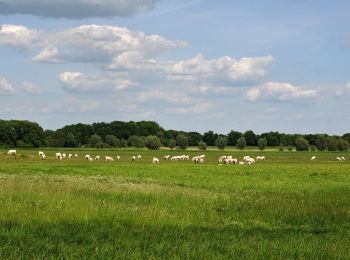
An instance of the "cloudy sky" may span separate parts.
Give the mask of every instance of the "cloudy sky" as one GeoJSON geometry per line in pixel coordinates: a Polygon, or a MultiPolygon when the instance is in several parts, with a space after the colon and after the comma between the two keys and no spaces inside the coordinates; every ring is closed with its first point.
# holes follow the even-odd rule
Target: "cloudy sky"
{"type": "Polygon", "coordinates": [[[342,134],[350,131],[350,1],[286,0],[246,1],[174,0],[0,0],[0,119],[25,119],[39,122],[45,129],[55,129],[71,123],[88,123],[105,121],[154,120],[167,129],[192,130],[203,132],[209,130],[225,133],[232,129],[243,131],[251,129],[258,133],[269,131],[342,134]]]}

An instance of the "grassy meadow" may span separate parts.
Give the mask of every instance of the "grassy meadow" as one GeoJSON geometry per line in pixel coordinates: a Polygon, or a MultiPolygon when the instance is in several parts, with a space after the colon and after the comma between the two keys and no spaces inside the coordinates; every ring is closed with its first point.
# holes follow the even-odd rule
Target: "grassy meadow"
{"type": "Polygon", "coordinates": [[[17,150],[17,158],[10,158],[0,149],[0,259],[56,258],[67,259],[95,258],[102,259],[231,259],[235,258],[262,259],[288,259],[293,258],[316,259],[350,259],[350,153],[328,152],[288,152],[247,150],[242,152],[232,149],[228,151],[210,150],[202,153],[192,149],[188,151],[107,150],[67,149],[59,152],[80,154],[79,158],[60,161],[53,158],[58,149],[43,150],[48,158],[44,162],[39,159],[38,150],[17,150]],[[251,165],[217,165],[217,158],[221,155],[231,155],[240,159],[245,155],[265,155],[267,160],[251,165]],[[161,157],[167,154],[174,155],[187,154],[191,156],[206,154],[205,164],[197,165],[189,161],[164,161],[161,157]],[[87,162],[83,158],[84,154],[121,156],[121,160],[109,163],[102,161],[87,162]],[[131,155],[141,154],[143,159],[131,163],[131,155]],[[153,157],[160,157],[160,164],[154,166],[151,162],[153,157]],[[345,156],[348,160],[340,163],[334,159],[338,156],[345,156]],[[317,155],[317,161],[309,161],[312,155],[317,155]]]}

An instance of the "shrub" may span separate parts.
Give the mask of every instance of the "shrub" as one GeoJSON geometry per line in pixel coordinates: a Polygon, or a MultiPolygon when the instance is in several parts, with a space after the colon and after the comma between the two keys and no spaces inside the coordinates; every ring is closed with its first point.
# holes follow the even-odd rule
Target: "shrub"
{"type": "Polygon", "coordinates": [[[127,140],[123,139],[121,139],[120,144],[121,147],[127,147],[128,145],[128,144],[127,140]]]}
{"type": "Polygon", "coordinates": [[[107,135],[105,139],[106,143],[110,146],[113,147],[119,147],[120,145],[120,140],[116,137],[113,135],[107,135]]]}
{"type": "Polygon", "coordinates": [[[145,146],[145,141],[143,137],[137,136],[130,136],[128,139],[128,146],[131,147],[141,148],[145,146]]]}
{"type": "Polygon", "coordinates": [[[304,138],[302,137],[298,137],[295,141],[296,150],[299,151],[308,151],[309,149],[309,145],[308,141],[304,138]]]}
{"type": "Polygon", "coordinates": [[[170,139],[168,143],[168,147],[172,149],[176,147],[176,141],[174,139],[170,139]]]}
{"type": "Polygon", "coordinates": [[[258,139],[257,145],[258,143],[258,148],[262,151],[266,148],[267,144],[267,140],[265,137],[263,138],[258,139]]]}
{"type": "Polygon", "coordinates": [[[224,150],[227,145],[227,139],[225,137],[221,136],[220,136],[216,139],[215,144],[216,145],[218,149],[223,150],[224,150]]]}
{"type": "Polygon", "coordinates": [[[148,149],[153,150],[158,150],[160,148],[161,144],[161,143],[160,139],[156,136],[149,135],[151,136],[147,136],[145,140],[145,144],[148,149]]]}
{"type": "Polygon", "coordinates": [[[101,137],[98,135],[95,134],[91,136],[89,140],[89,145],[92,147],[96,147],[96,145],[103,142],[101,137]]]}
{"type": "Polygon", "coordinates": [[[279,151],[284,151],[284,149],[283,144],[280,144],[279,147],[279,151]]]}
{"type": "Polygon", "coordinates": [[[287,147],[288,151],[293,151],[293,146],[292,145],[288,145],[288,149],[287,147]]]}
{"type": "Polygon", "coordinates": [[[198,143],[198,149],[201,150],[206,150],[207,148],[207,144],[205,142],[201,141],[198,143]]]}
{"type": "Polygon", "coordinates": [[[338,150],[341,151],[348,151],[349,147],[349,144],[347,140],[341,139],[338,141],[338,150]]]}
{"type": "Polygon", "coordinates": [[[311,145],[310,148],[311,151],[316,151],[317,149],[318,148],[314,145],[311,145]]]}
{"type": "Polygon", "coordinates": [[[246,146],[246,142],[244,137],[243,136],[241,137],[237,140],[237,145],[236,143],[237,149],[243,150],[246,146]]]}
{"type": "Polygon", "coordinates": [[[187,136],[186,136],[182,134],[181,134],[177,136],[177,145],[183,150],[185,150],[187,148],[188,144],[188,140],[187,136]]]}

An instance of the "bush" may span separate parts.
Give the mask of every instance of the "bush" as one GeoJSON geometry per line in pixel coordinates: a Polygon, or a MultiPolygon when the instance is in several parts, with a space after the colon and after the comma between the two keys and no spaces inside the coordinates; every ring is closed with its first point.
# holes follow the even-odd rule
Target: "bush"
{"type": "Polygon", "coordinates": [[[131,147],[141,148],[145,146],[145,141],[143,137],[139,136],[130,136],[128,139],[128,146],[131,147]]]}
{"type": "Polygon", "coordinates": [[[280,144],[279,147],[279,151],[284,151],[284,148],[282,144],[280,144]]]}
{"type": "Polygon", "coordinates": [[[215,144],[216,145],[218,149],[223,150],[224,150],[227,145],[227,139],[225,137],[221,136],[220,136],[216,139],[215,144]]]}
{"type": "Polygon", "coordinates": [[[258,144],[258,148],[262,151],[266,148],[267,144],[267,140],[265,137],[263,138],[258,139],[257,144],[258,144]]]}
{"type": "Polygon", "coordinates": [[[113,147],[119,147],[120,145],[120,140],[116,137],[113,135],[107,135],[105,139],[106,143],[110,146],[113,147]]]}
{"type": "Polygon", "coordinates": [[[287,147],[288,151],[293,151],[293,146],[292,145],[288,145],[288,149],[287,147]]]}
{"type": "Polygon", "coordinates": [[[328,151],[336,151],[338,148],[338,141],[335,137],[331,136],[328,136],[327,138],[326,136],[326,140],[328,151]]]}
{"type": "Polygon", "coordinates": [[[347,140],[341,139],[338,141],[338,150],[341,151],[348,151],[349,147],[349,144],[347,140]]]}
{"type": "Polygon", "coordinates": [[[177,136],[177,144],[180,149],[185,150],[187,148],[188,144],[188,140],[187,136],[186,136],[182,134],[181,134],[177,136]]]}
{"type": "Polygon", "coordinates": [[[98,143],[94,146],[99,149],[107,148],[108,146],[108,144],[101,142],[98,143]]]}
{"type": "Polygon", "coordinates": [[[236,143],[237,149],[243,150],[246,146],[246,142],[244,137],[243,136],[241,137],[237,140],[237,145],[236,143]]]}
{"type": "Polygon", "coordinates": [[[128,145],[128,144],[127,140],[123,139],[121,139],[120,144],[121,147],[127,147],[128,145]]]}
{"type": "Polygon", "coordinates": [[[176,141],[174,139],[170,139],[168,143],[168,147],[172,149],[176,147],[176,141]]]}
{"type": "Polygon", "coordinates": [[[201,141],[198,143],[198,149],[201,150],[206,150],[207,148],[207,144],[205,142],[201,141]]]}
{"type": "Polygon", "coordinates": [[[91,136],[89,140],[89,145],[92,147],[96,147],[97,144],[103,143],[102,138],[98,135],[95,134],[91,136]]]}
{"type": "Polygon", "coordinates": [[[296,150],[299,151],[308,151],[309,149],[309,145],[308,141],[304,138],[302,137],[298,137],[295,141],[296,150]]]}
{"type": "Polygon", "coordinates": [[[160,148],[161,144],[161,143],[160,139],[156,136],[150,136],[152,135],[148,136],[147,136],[145,140],[145,144],[148,149],[153,150],[158,150],[160,148]]]}
{"type": "Polygon", "coordinates": [[[311,151],[317,151],[317,147],[315,145],[311,145],[310,148],[311,151]]]}

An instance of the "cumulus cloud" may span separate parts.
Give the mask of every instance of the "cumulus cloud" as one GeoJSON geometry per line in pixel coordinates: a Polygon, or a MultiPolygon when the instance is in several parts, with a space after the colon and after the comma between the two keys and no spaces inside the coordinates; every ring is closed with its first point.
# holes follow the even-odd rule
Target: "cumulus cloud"
{"type": "Polygon", "coordinates": [[[303,99],[316,98],[317,94],[316,90],[310,89],[305,89],[301,87],[296,87],[289,83],[268,82],[264,84],[254,88],[250,89],[246,92],[246,97],[249,101],[268,100],[277,100],[284,101],[296,99],[303,99]]]}
{"type": "Polygon", "coordinates": [[[42,92],[40,88],[36,85],[33,83],[28,81],[24,81],[23,83],[22,81],[22,87],[21,87],[27,94],[36,95],[42,94],[42,92]]]}
{"type": "Polygon", "coordinates": [[[115,57],[121,56],[126,53],[137,53],[138,56],[145,57],[152,56],[169,49],[185,47],[187,43],[182,41],[172,41],[156,34],[147,35],[142,32],[131,31],[126,28],[114,26],[102,25],[83,25],[81,26],[56,32],[46,32],[43,38],[43,48],[33,59],[38,62],[46,62],[50,63],[65,62],[109,62],[115,57]]]}
{"type": "Polygon", "coordinates": [[[65,90],[72,93],[95,93],[99,94],[115,92],[127,89],[132,87],[137,86],[137,83],[133,82],[127,78],[125,74],[118,73],[114,74],[98,75],[89,76],[84,74],[80,72],[65,72],[59,75],[60,83],[62,83],[65,90]]]}
{"type": "Polygon", "coordinates": [[[24,26],[20,25],[5,24],[0,26],[0,45],[6,45],[18,48],[28,48],[32,46],[39,37],[41,33],[37,30],[31,29],[29,29],[24,26]]]}
{"type": "Polygon", "coordinates": [[[2,94],[11,95],[16,93],[16,90],[14,88],[8,81],[5,77],[0,76],[0,94],[2,94]]]}
{"type": "Polygon", "coordinates": [[[57,0],[53,1],[49,0],[0,0],[0,14],[6,15],[17,14],[26,14],[47,17],[77,19],[92,17],[112,17],[117,16],[124,17],[131,16],[137,13],[147,11],[152,9],[157,1],[158,0],[81,0],[77,1],[67,0],[57,0]]]}

